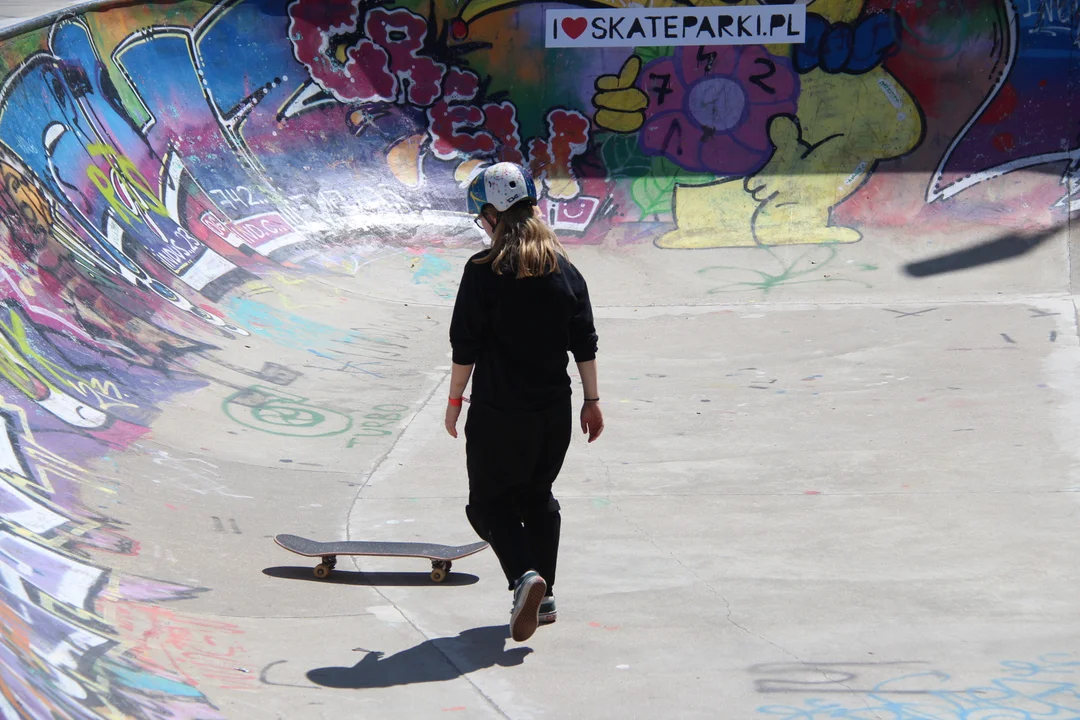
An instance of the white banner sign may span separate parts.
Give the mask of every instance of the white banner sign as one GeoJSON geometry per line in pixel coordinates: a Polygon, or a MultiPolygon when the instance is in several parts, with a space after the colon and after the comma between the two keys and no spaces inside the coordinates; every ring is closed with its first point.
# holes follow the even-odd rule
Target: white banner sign
{"type": "Polygon", "coordinates": [[[805,40],[805,4],[788,5],[685,8],[663,8],[546,10],[545,48],[558,48],[774,44],[800,44],[805,40]]]}

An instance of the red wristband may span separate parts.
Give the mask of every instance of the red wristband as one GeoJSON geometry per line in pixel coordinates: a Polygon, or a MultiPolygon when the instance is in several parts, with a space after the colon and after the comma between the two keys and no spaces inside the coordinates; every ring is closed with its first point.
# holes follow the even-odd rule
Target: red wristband
{"type": "Polygon", "coordinates": [[[447,400],[451,406],[457,407],[461,407],[463,403],[463,398],[459,398],[455,399],[451,397],[447,400]]]}

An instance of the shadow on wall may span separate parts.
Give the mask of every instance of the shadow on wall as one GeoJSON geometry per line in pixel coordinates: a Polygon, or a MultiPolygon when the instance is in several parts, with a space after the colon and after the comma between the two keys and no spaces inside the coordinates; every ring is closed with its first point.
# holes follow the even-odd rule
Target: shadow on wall
{"type": "Polygon", "coordinates": [[[919,278],[932,276],[969,269],[1019,257],[1030,252],[1044,243],[1060,231],[1060,226],[1039,233],[1027,234],[1012,233],[981,244],[926,260],[910,263],[903,268],[908,276],[919,278]]]}
{"type": "Polygon", "coordinates": [[[504,646],[509,634],[508,625],[475,628],[464,631],[455,637],[432,639],[387,657],[380,651],[356,650],[368,653],[353,667],[329,667],[313,669],[306,674],[311,682],[325,687],[354,689],[381,688],[427,682],[439,682],[453,680],[472,672],[497,665],[504,667],[520,665],[533,650],[524,646],[505,651],[504,646]]]}

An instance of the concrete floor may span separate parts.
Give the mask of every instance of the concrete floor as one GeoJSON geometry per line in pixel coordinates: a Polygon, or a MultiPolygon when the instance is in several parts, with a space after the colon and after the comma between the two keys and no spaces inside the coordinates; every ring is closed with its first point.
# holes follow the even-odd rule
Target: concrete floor
{"type": "MultiPolygon", "coordinates": [[[[120,570],[209,588],[192,599],[168,604],[176,622],[217,627],[214,668],[185,670],[227,717],[497,717],[908,718],[1080,718],[1080,629],[1077,512],[1078,336],[1062,237],[1019,259],[935,278],[932,293],[879,257],[881,302],[855,302],[833,285],[780,287],[730,304],[663,305],[658,298],[688,290],[652,267],[635,306],[615,269],[654,249],[575,248],[572,256],[594,282],[607,432],[594,446],[577,439],[556,487],[565,512],[558,587],[560,620],[521,645],[506,636],[510,597],[491,551],[459,561],[448,584],[430,584],[423,560],[341,559],[335,578],[317,581],[310,561],[283,551],[269,539],[281,531],[319,538],[472,542],[462,509],[465,498],[464,447],[441,429],[447,378],[449,301],[392,298],[408,260],[391,255],[333,289],[317,281],[290,285],[288,297],[257,296],[282,318],[274,363],[305,369],[288,391],[318,405],[391,417],[389,438],[279,438],[218,420],[221,398],[203,392],[169,406],[139,448],[97,468],[114,492],[101,508],[137,529],[142,553],[110,561],[120,570]],[[304,359],[305,348],[326,326],[394,329],[400,362],[378,366],[379,378],[304,359]],[[1008,287],[1007,276],[1019,292],[969,299],[976,287],[1008,287]],[[1050,280],[1038,294],[1025,291],[1025,279],[1050,280]],[[220,632],[235,638],[226,653],[220,632]]],[[[695,256],[695,266],[739,257],[719,250],[695,256]]],[[[443,278],[452,285],[469,250],[462,249],[443,278]]]]}

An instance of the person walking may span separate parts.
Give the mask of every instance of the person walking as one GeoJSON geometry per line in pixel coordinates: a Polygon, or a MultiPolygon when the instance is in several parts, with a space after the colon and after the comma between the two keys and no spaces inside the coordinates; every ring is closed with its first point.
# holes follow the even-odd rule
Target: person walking
{"type": "Polygon", "coordinates": [[[503,161],[483,169],[468,185],[467,208],[492,242],[490,248],[469,258],[462,275],[449,331],[453,361],[444,428],[455,439],[465,391],[471,378],[472,390],[465,428],[469,499],[465,509],[468,520],[481,539],[491,544],[514,595],[510,623],[511,638],[519,642],[530,638],[540,624],[557,620],[554,589],[561,528],[560,504],[551,492],[572,438],[572,385],[568,370],[570,352],[577,363],[584,397],[580,415],[580,428],[591,444],[603,433],[604,421],[599,402],[596,355],[598,342],[587,284],[540,213],[534,181],[525,167],[503,161]]]}

